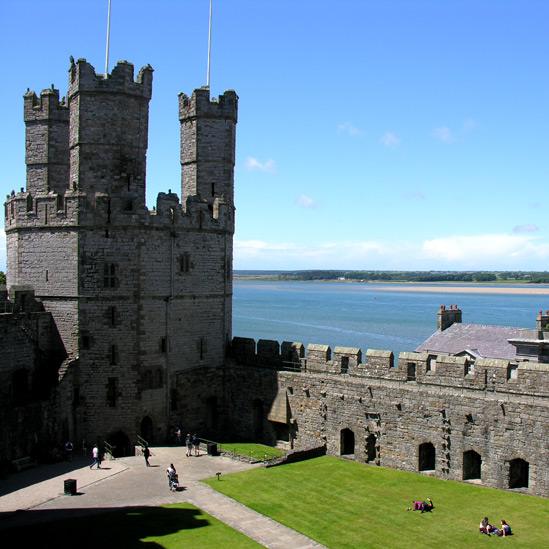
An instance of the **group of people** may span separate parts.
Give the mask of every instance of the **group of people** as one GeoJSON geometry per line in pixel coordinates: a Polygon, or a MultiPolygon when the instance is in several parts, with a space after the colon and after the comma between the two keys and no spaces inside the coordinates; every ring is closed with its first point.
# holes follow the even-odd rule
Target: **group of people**
{"type": "Polygon", "coordinates": [[[433,511],[432,510],[434,507],[433,500],[432,502],[431,498],[426,498],[426,500],[424,501],[418,500],[414,500],[412,503],[412,507],[407,509],[409,511],[411,510],[416,511],[420,511],[421,513],[433,511]]]}
{"type": "Polygon", "coordinates": [[[488,536],[493,535],[504,537],[511,535],[512,533],[511,529],[509,525],[505,520],[501,519],[500,524],[500,529],[490,524],[488,517],[484,517],[481,521],[479,527],[480,533],[488,535],[488,536]]]}
{"type": "Polygon", "coordinates": [[[199,457],[200,453],[200,440],[196,433],[192,435],[188,433],[185,440],[187,451],[185,456],[190,457],[192,454],[194,448],[194,455],[199,457]]]}

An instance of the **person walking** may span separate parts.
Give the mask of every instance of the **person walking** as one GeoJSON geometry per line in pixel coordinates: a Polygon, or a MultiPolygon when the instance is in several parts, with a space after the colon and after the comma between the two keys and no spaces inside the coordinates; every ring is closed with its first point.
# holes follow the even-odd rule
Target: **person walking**
{"type": "Polygon", "coordinates": [[[152,455],[148,446],[146,444],[143,450],[143,455],[145,459],[145,462],[147,467],[150,467],[149,458],[152,455]]]}
{"type": "Polygon", "coordinates": [[[195,455],[195,456],[199,456],[200,444],[200,440],[196,433],[192,435],[192,444],[194,449],[195,455]]]}
{"type": "Polygon", "coordinates": [[[101,468],[100,464],[99,449],[97,445],[94,445],[93,449],[92,450],[92,458],[93,460],[90,466],[90,469],[92,469],[94,465],[97,465],[97,469],[101,468]]]}

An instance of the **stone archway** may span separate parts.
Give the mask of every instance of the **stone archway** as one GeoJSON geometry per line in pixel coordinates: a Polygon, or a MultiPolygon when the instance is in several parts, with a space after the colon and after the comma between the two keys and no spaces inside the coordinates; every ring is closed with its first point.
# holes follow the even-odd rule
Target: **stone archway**
{"type": "Polygon", "coordinates": [[[153,440],[154,436],[153,424],[152,420],[149,416],[145,416],[141,421],[140,426],[140,435],[147,443],[151,444],[155,441],[153,440]]]}
{"type": "Polygon", "coordinates": [[[528,488],[529,484],[529,462],[519,458],[509,461],[509,488],[528,488]]]}
{"type": "Polygon", "coordinates": [[[470,450],[463,453],[463,480],[468,480],[481,479],[481,472],[482,460],[480,454],[473,450],[470,450]]]}
{"type": "Polygon", "coordinates": [[[355,437],[354,432],[350,429],[346,428],[341,430],[340,437],[340,455],[345,456],[353,456],[355,452],[355,437]]]}
{"type": "Polygon", "coordinates": [[[418,467],[419,471],[431,471],[435,470],[436,466],[436,453],[435,448],[433,444],[429,442],[420,444],[418,454],[418,467]]]}

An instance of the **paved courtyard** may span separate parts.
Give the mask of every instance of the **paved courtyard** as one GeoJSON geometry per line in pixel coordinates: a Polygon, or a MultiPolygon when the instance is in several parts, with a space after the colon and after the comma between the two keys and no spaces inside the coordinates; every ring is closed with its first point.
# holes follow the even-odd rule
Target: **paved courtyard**
{"type": "Polygon", "coordinates": [[[257,466],[218,456],[186,457],[184,447],[160,447],[152,448],[151,467],[146,467],[143,457],[137,456],[104,461],[101,469],[90,469],[88,460],[77,458],[72,462],[42,466],[13,475],[0,482],[0,529],[13,525],[68,516],[92,513],[101,510],[133,506],[156,506],[170,503],[189,502],[268,548],[309,548],[322,546],[308,538],[254,511],[202,484],[199,480],[221,474],[221,483],[224,474],[246,470],[257,466]],[[166,468],[172,462],[178,471],[181,491],[171,492],[167,485],[166,468]],[[77,481],[78,496],[63,495],[64,480],[69,478],[77,481]]]}

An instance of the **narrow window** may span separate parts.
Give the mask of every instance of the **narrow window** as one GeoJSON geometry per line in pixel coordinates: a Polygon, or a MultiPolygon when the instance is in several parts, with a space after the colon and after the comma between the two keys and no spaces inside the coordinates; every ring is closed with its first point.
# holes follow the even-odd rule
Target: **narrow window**
{"type": "Polygon", "coordinates": [[[436,356],[429,355],[429,356],[426,363],[426,372],[435,372],[436,370],[436,356]]]}
{"type": "Polygon", "coordinates": [[[160,341],[160,352],[164,354],[167,352],[167,339],[166,337],[162,337],[160,341]]]}
{"type": "Polygon", "coordinates": [[[33,210],[33,199],[31,195],[30,194],[27,196],[26,203],[26,211],[28,212],[32,212],[33,210]]]}
{"type": "Polygon", "coordinates": [[[110,327],[115,327],[117,323],[117,310],[115,306],[109,306],[107,310],[107,316],[108,322],[110,327]]]}
{"type": "Polygon", "coordinates": [[[117,275],[117,268],[116,264],[112,263],[104,263],[104,267],[103,288],[116,288],[118,284],[117,285],[118,280],[117,275]]]}
{"type": "Polygon", "coordinates": [[[349,365],[349,357],[344,356],[342,357],[341,358],[341,373],[345,374],[348,373],[349,365]]]}
{"type": "Polygon", "coordinates": [[[109,377],[107,387],[107,403],[109,407],[116,407],[116,404],[118,396],[118,378],[114,377],[109,377]]]}
{"type": "Polygon", "coordinates": [[[183,273],[186,273],[190,271],[190,254],[189,252],[185,252],[184,254],[179,257],[179,271],[183,273]]]}
{"type": "Polygon", "coordinates": [[[226,278],[229,282],[231,280],[232,276],[232,261],[229,259],[228,258],[226,265],[226,278]]]}
{"type": "Polygon", "coordinates": [[[57,211],[63,211],[64,209],[64,196],[58,193],[56,201],[57,203],[57,211]]]}
{"type": "Polygon", "coordinates": [[[204,337],[201,337],[199,341],[199,356],[200,360],[203,360],[206,353],[206,341],[204,337]]]}
{"type": "Polygon", "coordinates": [[[118,353],[117,346],[113,344],[110,347],[109,355],[110,365],[117,365],[118,361],[118,353]]]}
{"type": "Polygon", "coordinates": [[[465,375],[469,375],[470,376],[474,374],[475,363],[472,361],[466,361],[465,366],[465,375]]]}
{"type": "Polygon", "coordinates": [[[110,224],[111,222],[111,200],[110,196],[107,200],[107,224],[110,224]]]}
{"type": "Polygon", "coordinates": [[[518,373],[518,365],[515,364],[511,364],[507,369],[507,381],[517,379],[518,373]]]}
{"type": "Polygon", "coordinates": [[[81,348],[84,350],[89,350],[91,345],[90,336],[86,333],[82,333],[81,336],[81,348]]]}
{"type": "Polygon", "coordinates": [[[124,206],[124,210],[128,212],[134,211],[133,210],[133,200],[129,199],[125,201],[124,206]]]}
{"type": "Polygon", "coordinates": [[[45,273],[45,279],[47,283],[49,280],[49,270],[46,270],[45,273]]]}
{"type": "Polygon", "coordinates": [[[215,196],[215,183],[212,183],[211,186],[211,191],[212,197],[215,196]]]}

